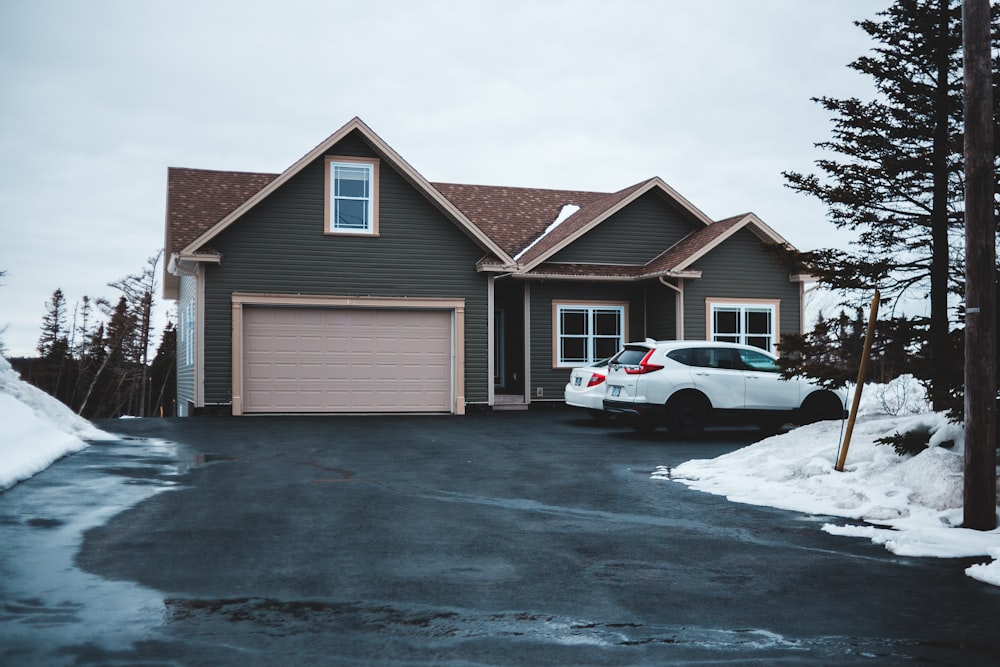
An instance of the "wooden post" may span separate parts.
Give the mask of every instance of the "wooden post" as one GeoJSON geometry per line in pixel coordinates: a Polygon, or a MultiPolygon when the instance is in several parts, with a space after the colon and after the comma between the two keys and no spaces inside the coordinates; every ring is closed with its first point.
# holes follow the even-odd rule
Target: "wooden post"
{"type": "Polygon", "coordinates": [[[843,473],[850,444],[864,386],[867,376],[867,369],[869,360],[880,301],[880,293],[876,288],[871,304],[868,322],[858,374],[855,392],[846,430],[835,467],[836,471],[843,473]]]}
{"type": "Polygon", "coordinates": [[[965,342],[965,440],[964,527],[979,530],[993,530],[997,525],[996,504],[996,263],[994,205],[994,150],[990,46],[991,21],[989,0],[963,0],[963,12],[965,157],[966,319],[965,342]]]}

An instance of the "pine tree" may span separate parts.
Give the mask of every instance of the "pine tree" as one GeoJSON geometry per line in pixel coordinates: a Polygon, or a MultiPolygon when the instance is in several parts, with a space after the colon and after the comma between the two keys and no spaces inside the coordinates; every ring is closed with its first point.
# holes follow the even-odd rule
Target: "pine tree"
{"type": "Polygon", "coordinates": [[[51,395],[61,400],[66,401],[64,379],[67,374],[67,364],[71,361],[67,325],[67,307],[65,297],[61,289],[57,288],[45,305],[46,310],[41,327],[42,331],[37,346],[40,357],[37,361],[32,373],[35,379],[35,384],[51,395]]]}
{"type": "MultiPolygon", "coordinates": [[[[961,294],[965,258],[960,251],[963,196],[961,26],[961,2],[957,0],[899,0],[878,15],[883,20],[856,23],[878,43],[872,53],[849,64],[852,69],[872,77],[877,92],[875,100],[816,98],[825,109],[834,113],[832,139],[816,145],[836,156],[816,161],[822,175],[785,172],[788,187],[822,200],[834,225],[858,232],[853,251],[824,249],[798,256],[826,284],[839,290],[880,290],[888,301],[906,296],[930,297],[930,315],[925,334],[928,385],[935,410],[948,405],[949,370],[956,363],[949,337],[949,293],[961,294]]],[[[1000,46],[1000,5],[994,5],[993,40],[1000,46]]],[[[1000,118],[1000,95],[995,100],[1000,118]]]]}
{"type": "Polygon", "coordinates": [[[37,345],[37,350],[42,358],[50,357],[58,346],[68,347],[66,322],[67,318],[67,309],[65,297],[61,289],[57,288],[50,299],[45,304],[46,311],[42,323],[42,332],[37,345]]]}
{"type": "Polygon", "coordinates": [[[130,350],[134,355],[132,359],[138,366],[138,377],[134,378],[133,385],[138,385],[137,399],[139,416],[145,416],[146,398],[148,379],[148,370],[149,350],[152,331],[152,315],[156,286],[157,266],[162,255],[162,251],[148,258],[146,266],[141,274],[127,276],[109,285],[122,292],[128,303],[130,312],[136,322],[137,332],[133,340],[134,348],[130,350]]]}

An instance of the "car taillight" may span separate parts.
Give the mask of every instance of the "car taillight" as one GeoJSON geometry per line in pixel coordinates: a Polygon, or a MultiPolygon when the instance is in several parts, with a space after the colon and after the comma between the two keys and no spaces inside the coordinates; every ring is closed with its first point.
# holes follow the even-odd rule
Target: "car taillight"
{"type": "Polygon", "coordinates": [[[648,363],[649,358],[652,356],[655,350],[650,350],[643,358],[638,365],[632,366],[625,366],[624,369],[627,374],[633,375],[644,374],[656,371],[662,369],[663,365],[652,364],[648,363]]]}
{"type": "Polygon", "coordinates": [[[605,376],[597,373],[593,373],[589,381],[587,386],[590,387],[598,386],[606,380],[605,376]]]}

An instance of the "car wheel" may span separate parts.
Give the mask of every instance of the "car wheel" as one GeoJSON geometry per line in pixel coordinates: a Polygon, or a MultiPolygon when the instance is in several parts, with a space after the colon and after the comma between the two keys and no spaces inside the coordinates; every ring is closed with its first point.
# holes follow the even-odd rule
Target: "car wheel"
{"type": "Polygon", "coordinates": [[[694,394],[681,394],[671,399],[667,405],[667,428],[672,434],[683,437],[689,437],[697,435],[702,432],[707,423],[709,412],[709,404],[701,397],[694,394]]]}
{"type": "Polygon", "coordinates": [[[811,394],[803,403],[800,410],[800,423],[809,424],[821,421],[843,419],[843,406],[836,395],[824,392],[811,394]]]}

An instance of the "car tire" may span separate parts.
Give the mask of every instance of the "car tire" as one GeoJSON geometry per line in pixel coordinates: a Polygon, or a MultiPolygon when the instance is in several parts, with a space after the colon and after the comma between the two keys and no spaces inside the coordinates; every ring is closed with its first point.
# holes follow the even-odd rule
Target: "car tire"
{"type": "Polygon", "coordinates": [[[816,392],[807,397],[800,409],[800,423],[804,425],[821,421],[842,419],[844,415],[844,409],[840,400],[835,394],[827,392],[816,392]]]}
{"type": "Polygon", "coordinates": [[[704,398],[694,393],[684,393],[671,398],[668,402],[666,408],[666,416],[667,428],[672,434],[682,437],[691,437],[700,434],[704,429],[708,420],[710,406],[704,398]]]}

